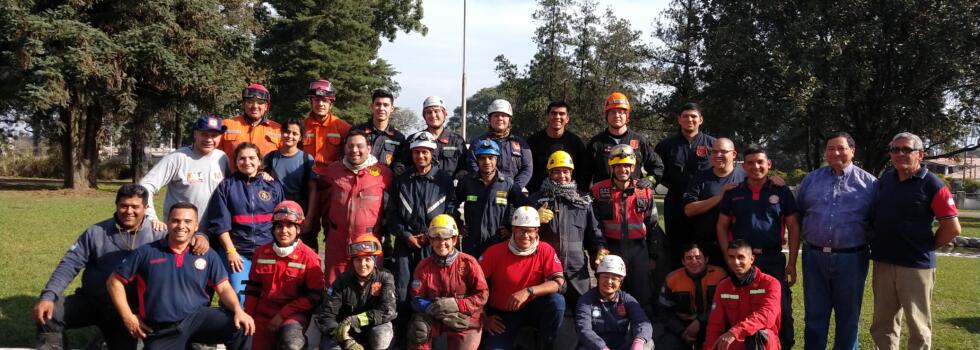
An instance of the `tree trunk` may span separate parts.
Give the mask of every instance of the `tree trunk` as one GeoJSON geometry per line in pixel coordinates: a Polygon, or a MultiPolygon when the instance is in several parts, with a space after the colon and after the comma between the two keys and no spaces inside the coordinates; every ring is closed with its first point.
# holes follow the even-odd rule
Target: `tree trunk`
{"type": "Polygon", "coordinates": [[[74,130],[73,115],[70,109],[64,108],[59,110],[59,116],[61,121],[62,127],[60,138],[62,151],[62,160],[63,188],[67,189],[74,188],[76,183],[75,178],[75,173],[73,165],[73,128],[74,130]]]}
{"type": "Polygon", "coordinates": [[[102,128],[103,117],[101,108],[94,104],[88,107],[85,120],[84,145],[82,157],[82,166],[87,167],[86,176],[86,183],[89,188],[98,189],[99,157],[99,135],[102,128]]]}
{"type": "Polygon", "coordinates": [[[30,120],[30,126],[32,130],[32,153],[33,157],[38,158],[42,156],[41,151],[41,144],[45,134],[42,120],[49,116],[51,112],[49,111],[37,111],[30,120]]]}
{"type": "Polygon", "coordinates": [[[132,117],[133,119],[130,141],[130,166],[133,172],[133,179],[134,183],[139,181],[148,171],[145,156],[146,138],[145,136],[147,120],[144,113],[134,113],[132,117]]]}

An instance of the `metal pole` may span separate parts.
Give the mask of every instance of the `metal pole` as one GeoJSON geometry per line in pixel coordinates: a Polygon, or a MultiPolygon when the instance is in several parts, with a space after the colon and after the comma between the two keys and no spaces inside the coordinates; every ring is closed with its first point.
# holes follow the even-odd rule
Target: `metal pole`
{"type": "Polygon", "coordinates": [[[467,135],[466,131],[467,121],[467,112],[466,89],[466,29],[467,7],[467,1],[463,0],[463,40],[462,61],[461,98],[462,102],[461,113],[461,133],[464,140],[466,140],[467,135]]]}

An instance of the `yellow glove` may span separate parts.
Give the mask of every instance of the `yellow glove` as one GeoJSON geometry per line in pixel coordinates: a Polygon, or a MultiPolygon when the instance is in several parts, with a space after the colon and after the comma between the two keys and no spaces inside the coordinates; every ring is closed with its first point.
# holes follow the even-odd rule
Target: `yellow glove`
{"type": "Polygon", "coordinates": [[[333,336],[336,341],[343,344],[346,339],[351,339],[349,333],[351,327],[351,323],[346,319],[340,323],[337,328],[334,329],[333,336]]]}
{"type": "Polygon", "coordinates": [[[608,250],[604,248],[600,248],[597,252],[595,260],[595,265],[598,266],[605,257],[609,254],[608,250]]]}
{"type": "Polygon", "coordinates": [[[538,209],[537,209],[541,224],[546,224],[551,222],[554,216],[553,210],[548,209],[549,204],[546,202],[538,209]]]}

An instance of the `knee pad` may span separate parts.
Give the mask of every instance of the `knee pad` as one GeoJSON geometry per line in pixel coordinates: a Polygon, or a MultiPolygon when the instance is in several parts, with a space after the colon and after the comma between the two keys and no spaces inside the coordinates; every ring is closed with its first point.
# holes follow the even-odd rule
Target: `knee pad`
{"type": "Polygon", "coordinates": [[[416,312],[412,317],[408,325],[408,341],[414,345],[423,344],[429,340],[431,329],[431,327],[422,314],[416,312]]]}
{"type": "Polygon", "coordinates": [[[281,350],[300,350],[305,349],[306,341],[302,326],[298,323],[291,323],[280,328],[278,336],[279,336],[278,348],[281,350]]]}

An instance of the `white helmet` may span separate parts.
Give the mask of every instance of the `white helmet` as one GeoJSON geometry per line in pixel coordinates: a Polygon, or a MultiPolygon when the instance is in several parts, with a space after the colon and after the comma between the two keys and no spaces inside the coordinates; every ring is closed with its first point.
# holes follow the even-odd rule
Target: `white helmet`
{"type": "Polygon", "coordinates": [[[426,108],[435,106],[437,107],[441,107],[445,110],[445,104],[444,99],[438,96],[433,95],[426,98],[423,103],[423,110],[426,108]]]}
{"type": "Polygon", "coordinates": [[[528,206],[523,206],[516,209],[513,214],[511,222],[511,226],[526,227],[540,227],[540,219],[537,210],[532,207],[528,206]]]}
{"type": "Polygon", "coordinates": [[[438,145],[433,141],[435,138],[432,134],[427,131],[423,131],[413,135],[413,139],[410,145],[410,149],[414,149],[418,147],[425,147],[431,150],[436,150],[438,145]]]}
{"type": "Polygon", "coordinates": [[[491,102],[487,114],[488,116],[496,112],[501,112],[506,114],[511,117],[513,117],[513,110],[511,104],[506,100],[502,99],[498,99],[491,102]]]}
{"type": "Polygon", "coordinates": [[[606,255],[602,260],[598,266],[596,272],[597,274],[606,272],[618,275],[622,277],[626,277],[626,269],[625,264],[622,258],[616,255],[606,255]]]}

